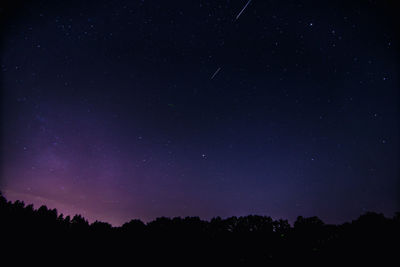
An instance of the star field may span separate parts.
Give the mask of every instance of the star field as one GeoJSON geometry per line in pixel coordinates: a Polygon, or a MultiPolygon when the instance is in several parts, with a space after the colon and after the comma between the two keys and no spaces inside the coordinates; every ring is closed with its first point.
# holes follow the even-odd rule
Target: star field
{"type": "Polygon", "coordinates": [[[104,220],[117,226],[135,217],[147,221],[160,216],[198,216],[205,218],[257,214],[292,220],[298,216],[318,216],[327,222],[336,223],[352,219],[367,210],[390,214],[399,209],[399,98],[398,31],[392,1],[238,1],[108,1],[95,1],[10,1],[2,7],[1,48],[2,126],[2,171],[0,187],[7,198],[56,208],[65,213],[80,213],[90,220],[104,220]]]}

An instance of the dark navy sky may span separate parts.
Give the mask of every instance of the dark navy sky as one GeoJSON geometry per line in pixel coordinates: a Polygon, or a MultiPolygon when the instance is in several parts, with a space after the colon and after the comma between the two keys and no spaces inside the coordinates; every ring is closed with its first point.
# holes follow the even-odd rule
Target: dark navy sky
{"type": "Polygon", "coordinates": [[[147,221],[160,216],[198,216],[204,218],[257,214],[292,220],[298,216],[318,216],[331,224],[353,219],[366,211],[383,212],[390,217],[399,207],[399,41],[395,18],[396,6],[387,1],[273,1],[253,0],[235,21],[248,0],[194,1],[95,1],[4,1],[14,4],[2,5],[1,60],[2,118],[2,168],[0,188],[9,200],[21,199],[27,203],[43,204],[68,214],[80,213],[92,221],[98,219],[118,225],[135,217],[147,221]]]}

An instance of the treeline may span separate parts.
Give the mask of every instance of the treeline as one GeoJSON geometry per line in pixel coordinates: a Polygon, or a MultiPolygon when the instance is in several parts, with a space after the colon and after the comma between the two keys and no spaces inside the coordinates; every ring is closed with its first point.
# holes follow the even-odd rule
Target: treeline
{"type": "Polygon", "coordinates": [[[330,263],[345,264],[351,261],[369,263],[374,260],[385,261],[395,258],[399,251],[400,229],[400,213],[396,213],[393,218],[387,218],[382,214],[368,212],[351,222],[338,225],[328,225],[317,217],[306,218],[299,216],[292,227],[287,220],[274,220],[270,217],[251,215],[243,217],[214,218],[209,221],[202,220],[198,217],[174,218],[158,218],[146,224],[139,220],[132,220],[119,227],[113,227],[108,223],[96,221],[90,225],[86,219],[79,215],[65,217],[54,209],[48,209],[45,205],[36,210],[32,206],[20,201],[12,203],[0,195],[0,227],[2,244],[8,248],[2,251],[1,258],[13,257],[14,261],[34,261],[55,258],[73,263],[74,259],[85,260],[89,263],[103,263],[107,261],[114,265],[118,263],[128,264],[181,263],[190,265],[197,264],[238,264],[249,265],[269,263],[274,264],[312,263],[323,264],[330,263]]]}

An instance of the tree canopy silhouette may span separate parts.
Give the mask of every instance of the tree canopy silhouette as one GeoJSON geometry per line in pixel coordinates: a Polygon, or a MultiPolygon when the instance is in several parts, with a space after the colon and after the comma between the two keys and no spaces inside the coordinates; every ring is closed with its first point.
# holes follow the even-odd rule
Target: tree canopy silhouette
{"type": "Polygon", "coordinates": [[[3,245],[7,247],[3,255],[25,256],[19,259],[31,260],[45,254],[60,259],[72,259],[79,256],[91,262],[103,263],[107,260],[136,263],[164,263],[168,262],[179,263],[228,264],[242,263],[247,264],[276,263],[283,264],[305,262],[323,264],[335,262],[340,263],[352,260],[359,263],[374,260],[384,261],[394,258],[397,254],[398,242],[400,235],[400,213],[396,213],[393,218],[386,218],[383,214],[368,212],[351,222],[338,225],[325,224],[319,217],[306,217],[299,216],[292,227],[287,220],[274,220],[270,217],[254,215],[224,218],[216,217],[207,222],[198,217],[172,218],[161,217],[147,223],[134,219],[117,228],[108,223],[97,221],[90,224],[82,215],[76,215],[71,218],[58,213],[56,209],[52,209],[42,206],[35,210],[32,205],[26,205],[21,201],[9,202],[0,194],[0,226],[3,245]],[[33,258],[25,258],[29,254],[33,258]]]}

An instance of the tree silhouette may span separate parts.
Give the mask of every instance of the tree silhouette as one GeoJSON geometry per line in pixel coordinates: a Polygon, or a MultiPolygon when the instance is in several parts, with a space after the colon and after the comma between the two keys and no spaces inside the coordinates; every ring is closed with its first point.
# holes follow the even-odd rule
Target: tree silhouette
{"type": "Polygon", "coordinates": [[[197,217],[173,218],[161,217],[147,223],[137,220],[132,220],[119,227],[114,227],[108,223],[97,221],[90,224],[82,215],[66,216],[44,206],[34,209],[33,205],[25,205],[23,201],[8,202],[0,192],[0,231],[2,242],[7,247],[2,251],[5,258],[12,256],[14,260],[25,260],[30,262],[34,259],[49,260],[49,254],[56,260],[80,258],[93,265],[94,263],[103,264],[107,261],[113,264],[120,262],[135,264],[158,264],[175,263],[191,264],[195,262],[205,265],[215,264],[224,265],[241,263],[245,265],[272,264],[317,264],[321,265],[329,263],[341,264],[352,261],[356,264],[367,263],[378,260],[381,265],[397,256],[398,240],[400,240],[400,213],[396,213],[393,218],[386,218],[383,214],[368,212],[351,222],[338,225],[328,225],[317,217],[298,217],[292,227],[287,220],[274,220],[270,217],[254,215],[224,218],[216,217],[206,222],[197,217]]]}

